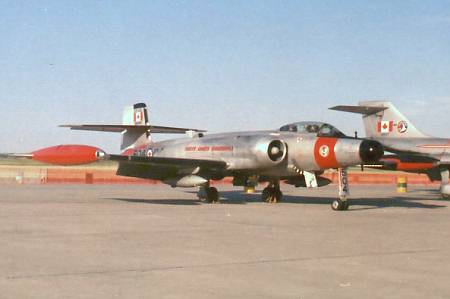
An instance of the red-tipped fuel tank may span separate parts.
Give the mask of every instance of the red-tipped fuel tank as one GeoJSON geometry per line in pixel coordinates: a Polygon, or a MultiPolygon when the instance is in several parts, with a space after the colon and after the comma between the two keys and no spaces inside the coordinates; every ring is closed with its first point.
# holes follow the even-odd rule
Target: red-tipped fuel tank
{"type": "Polygon", "coordinates": [[[64,165],[74,165],[87,164],[98,161],[105,156],[105,152],[98,148],[90,146],[84,145],[59,145],[57,146],[49,147],[37,150],[31,153],[31,158],[36,161],[53,164],[64,165]]]}

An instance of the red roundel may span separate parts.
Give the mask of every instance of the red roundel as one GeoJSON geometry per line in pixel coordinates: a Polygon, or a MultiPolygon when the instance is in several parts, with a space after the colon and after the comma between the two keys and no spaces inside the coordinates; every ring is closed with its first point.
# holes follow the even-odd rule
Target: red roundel
{"type": "Polygon", "coordinates": [[[338,138],[323,137],[319,137],[315,143],[314,152],[315,161],[321,169],[335,168],[339,167],[335,152],[335,146],[337,142],[338,138]]]}

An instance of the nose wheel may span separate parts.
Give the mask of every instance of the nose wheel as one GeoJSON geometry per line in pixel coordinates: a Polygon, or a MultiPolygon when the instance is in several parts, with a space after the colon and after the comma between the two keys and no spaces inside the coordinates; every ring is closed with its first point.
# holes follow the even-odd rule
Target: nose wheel
{"type": "Polygon", "coordinates": [[[349,204],[348,200],[334,199],[331,205],[331,206],[333,210],[337,211],[341,211],[348,210],[349,206],[349,204]]]}
{"type": "Polygon", "coordinates": [[[262,200],[269,203],[277,203],[281,201],[283,195],[280,189],[279,181],[275,183],[271,183],[263,190],[262,195],[262,200]]]}

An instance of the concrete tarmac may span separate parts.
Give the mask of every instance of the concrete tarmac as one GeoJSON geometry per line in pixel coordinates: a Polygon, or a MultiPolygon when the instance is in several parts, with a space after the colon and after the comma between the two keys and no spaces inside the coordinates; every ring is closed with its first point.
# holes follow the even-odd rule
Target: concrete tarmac
{"type": "Polygon", "coordinates": [[[450,201],[440,200],[437,191],[423,186],[403,195],[395,194],[395,186],[352,186],[352,205],[349,211],[337,212],[331,210],[330,203],[337,193],[337,185],[314,190],[297,189],[284,185],[284,203],[270,204],[260,202],[258,193],[247,195],[230,186],[220,186],[222,204],[203,204],[196,199],[195,189],[174,189],[161,185],[1,185],[0,190],[0,298],[280,298],[450,298],[450,201]]]}

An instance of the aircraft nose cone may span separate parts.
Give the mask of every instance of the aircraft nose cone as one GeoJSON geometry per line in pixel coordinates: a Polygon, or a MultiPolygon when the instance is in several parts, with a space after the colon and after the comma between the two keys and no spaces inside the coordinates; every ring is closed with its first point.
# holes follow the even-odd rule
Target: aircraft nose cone
{"type": "Polygon", "coordinates": [[[377,162],[383,155],[384,153],[384,149],[382,145],[379,142],[371,140],[363,140],[360,145],[359,153],[362,161],[365,163],[377,162]]]}

